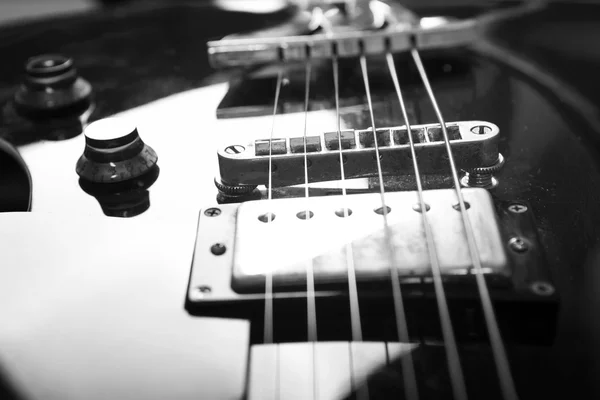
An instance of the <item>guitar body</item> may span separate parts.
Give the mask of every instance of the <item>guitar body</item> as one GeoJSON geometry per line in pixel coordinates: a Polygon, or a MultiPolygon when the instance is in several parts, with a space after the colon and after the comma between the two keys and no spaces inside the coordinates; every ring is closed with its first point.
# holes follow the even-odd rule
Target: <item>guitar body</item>
{"type": "MultiPolygon", "coordinates": [[[[200,210],[217,205],[214,178],[219,173],[216,148],[268,137],[273,117],[263,110],[272,105],[273,85],[266,83],[243,97],[244,79],[236,72],[215,72],[208,64],[205,42],[235,33],[260,29],[288,20],[289,10],[266,15],[226,11],[201,4],[139,6],[0,28],[0,48],[3,54],[0,100],[4,106],[0,137],[17,149],[31,175],[31,206],[23,194],[21,206],[0,215],[0,363],[6,395],[29,399],[162,398],[241,399],[246,393],[252,320],[192,315],[184,308],[200,210]],[[22,78],[23,63],[31,56],[56,52],[72,57],[80,74],[92,85],[94,106],[89,122],[115,115],[137,126],[141,139],[157,152],[160,171],[148,190],[150,208],[131,218],[107,217],[96,198],[83,191],[74,168],[86,145],[82,134],[61,140],[51,139],[43,124],[34,125],[11,115],[10,102],[22,78]],[[250,101],[262,112],[241,118],[223,117],[250,101]]],[[[600,14],[598,5],[554,5],[538,11],[504,20],[488,30],[489,43],[501,44],[504,54],[489,47],[425,52],[424,57],[446,121],[487,120],[500,127],[499,150],[506,160],[493,193],[496,205],[520,201],[528,204],[535,218],[536,251],[552,281],[561,303],[545,344],[538,344],[526,325],[514,328],[523,342],[505,343],[520,398],[564,398],[577,388],[595,399],[599,394],[595,378],[600,372],[598,359],[600,263],[600,120],[597,69],[600,58],[592,43],[600,34],[594,22],[600,14]]],[[[498,389],[477,382],[478,367],[492,365],[486,343],[469,344],[464,356],[466,381],[474,387],[471,398],[499,398],[498,389]]],[[[401,77],[412,114],[421,125],[438,121],[406,58],[398,57],[398,68],[409,71],[401,77]]],[[[402,125],[402,116],[385,96],[386,79],[379,60],[372,60],[369,71],[384,97],[375,110],[383,125],[402,125]]],[[[290,111],[278,116],[277,124],[286,136],[302,136],[304,114],[290,111]]],[[[317,111],[309,113],[310,132],[336,131],[335,114],[317,111]]],[[[28,192],[28,175],[18,168],[8,170],[7,187],[28,192]]],[[[364,110],[344,114],[344,125],[355,130],[370,127],[364,110]]],[[[325,99],[332,86],[315,85],[314,96],[325,99]]],[[[465,15],[480,9],[448,7],[448,14],[465,15]]],[[[341,86],[365,90],[349,77],[341,86]]],[[[292,103],[299,98],[290,90],[282,100],[292,103]]],[[[443,364],[443,355],[429,359],[443,364]]],[[[8,198],[0,192],[0,205],[8,198]]]]}

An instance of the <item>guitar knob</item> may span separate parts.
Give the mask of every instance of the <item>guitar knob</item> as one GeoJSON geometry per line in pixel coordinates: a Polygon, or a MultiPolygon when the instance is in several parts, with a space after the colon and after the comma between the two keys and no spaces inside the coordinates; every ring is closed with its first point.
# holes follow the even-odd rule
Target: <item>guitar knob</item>
{"type": "Polygon", "coordinates": [[[53,55],[36,56],[28,60],[25,67],[25,79],[15,94],[14,99],[17,111],[25,116],[34,117],[53,117],[73,115],[80,115],[91,106],[92,87],[90,83],[79,76],[72,59],[61,55],[53,55]]]}
{"type": "Polygon", "coordinates": [[[85,128],[84,133],[86,142],[84,152],[77,162],[76,171],[81,179],[95,183],[115,183],[125,181],[142,176],[157,164],[157,154],[152,148],[143,142],[135,126],[116,118],[108,118],[91,123],[85,128]]]}

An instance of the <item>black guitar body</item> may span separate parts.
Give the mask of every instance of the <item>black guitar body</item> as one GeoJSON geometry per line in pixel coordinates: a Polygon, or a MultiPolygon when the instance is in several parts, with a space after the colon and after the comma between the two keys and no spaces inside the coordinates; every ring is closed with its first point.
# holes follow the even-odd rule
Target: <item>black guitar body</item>
{"type": "MultiPolygon", "coordinates": [[[[0,28],[0,51],[3,55],[0,70],[0,212],[52,213],[67,222],[84,214],[95,218],[89,221],[110,220],[96,199],[83,191],[74,168],[84,146],[82,128],[90,122],[133,110],[136,119],[151,115],[165,122],[156,134],[140,129],[140,136],[157,151],[159,167],[146,185],[140,184],[148,209],[138,208],[131,227],[153,215],[197,221],[197,211],[214,203],[217,191],[204,165],[217,169],[214,143],[227,142],[228,130],[217,130],[212,124],[244,117],[243,108],[251,104],[255,117],[272,113],[274,75],[216,71],[209,66],[205,42],[235,33],[253,31],[286,21],[293,13],[288,9],[271,14],[253,14],[220,10],[205,3],[142,3],[103,11],[0,28]],[[87,114],[68,110],[59,115],[25,116],[15,104],[14,96],[23,79],[25,61],[40,54],[61,54],[73,59],[78,72],[94,88],[87,114]],[[209,107],[215,121],[198,120],[185,134],[173,134],[182,129],[181,116],[209,107]],[[231,81],[229,88],[214,93],[210,89],[231,81]],[[51,167],[59,159],[66,167],[51,167]]],[[[518,222],[532,244],[525,255],[508,248],[509,257],[524,271],[547,277],[553,291],[551,298],[540,293],[539,300],[525,305],[512,297],[494,302],[520,399],[599,398],[600,348],[600,117],[599,52],[595,43],[600,39],[600,5],[559,3],[494,23],[485,31],[490,45],[422,52],[446,121],[479,120],[492,122],[500,127],[500,150],[506,161],[492,194],[504,230],[511,230],[509,206],[519,204],[527,206],[527,222],[518,222]]],[[[7,396],[30,398],[80,398],[84,385],[68,388],[68,375],[51,390],[15,356],[29,343],[0,334],[0,360],[7,396]]],[[[471,399],[501,399],[486,336],[451,309],[459,319],[455,325],[471,399]]],[[[383,61],[374,57],[369,67],[376,104],[375,113],[380,125],[403,124],[383,61]]],[[[423,348],[414,356],[423,389],[421,398],[435,398],[448,389],[443,351],[423,348]]],[[[438,121],[407,55],[395,55],[412,116],[420,125],[438,121]]],[[[213,321],[185,303],[187,280],[168,287],[171,311],[203,331],[205,321],[213,321]]],[[[341,66],[342,97],[348,101],[365,102],[358,63],[350,60],[341,66]]],[[[372,376],[371,398],[401,398],[400,373],[392,368],[372,376]]],[[[306,335],[306,311],[296,319],[276,306],[274,328],[286,321],[289,331],[279,330],[280,341],[295,341],[306,335]]],[[[110,294],[106,314],[130,311],[133,325],[138,315],[127,304],[140,275],[132,278],[110,294]]],[[[202,335],[213,354],[197,354],[198,362],[205,363],[229,354],[220,338],[230,328],[218,322],[202,335]]],[[[303,81],[294,79],[282,94],[282,114],[293,114],[303,102],[303,81]]],[[[365,326],[366,340],[396,340],[376,313],[367,311],[365,326]]],[[[332,99],[331,69],[316,67],[314,98],[326,103],[332,99]]],[[[463,17],[487,11],[485,6],[449,6],[422,11],[463,17]]],[[[118,397],[123,391],[111,392],[111,382],[93,382],[99,372],[92,366],[75,379],[88,380],[91,392],[102,386],[106,397],[118,397]]],[[[359,130],[370,126],[365,109],[342,114],[345,123],[359,130]]],[[[0,307],[0,324],[18,332],[19,321],[13,310],[0,307]]],[[[194,390],[176,392],[183,398],[217,398],[214,391],[190,385],[194,390]]],[[[0,250],[0,280],[7,286],[17,264],[3,264],[4,250],[0,250]]],[[[323,323],[322,337],[331,340],[349,340],[349,334],[338,334],[335,327],[323,323]]],[[[258,317],[253,323],[246,343],[259,343],[262,326],[258,317]]],[[[85,345],[78,344],[66,359],[86,363],[85,345]]],[[[159,286],[168,274],[168,269],[140,280],[159,286]]],[[[33,302],[31,293],[23,293],[23,298],[2,298],[5,303],[33,302]]],[[[389,183],[414,190],[414,180],[391,179],[389,183]]],[[[123,260],[123,267],[106,273],[107,282],[130,266],[123,260]]],[[[65,240],[75,249],[85,241],[75,235],[65,240]]],[[[246,132],[249,141],[269,135],[265,132],[246,132]]],[[[60,307],[85,309],[85,298],[76,306],[69,301],[60,307]]],[[[22,242],[36,252],[37,241],[22,237],[22,242]]],[[[125,370],[121,373],[125,381],[128,375],[144,376],[140,371],[125,370]]],[[[160,330],[163,323],[159,312],[151,324],[160,330]]],[[[228,375],[224,371],[214,385],[226,385],[228,375]]],[[[186,323],[170,325],[169,331],[187,329],[186,323]]],[[[211,317],[229,317],[215,308],[209,312],[211,317]]],[[[60,260],[50,260],[48,268],[61,269],[60,260]]],[[[10,234],[0,230],[0,249],[10,234]]],[[[65,342],[84,334],[65,332],[65,342]]],[[[431,184],[449,188],[447,179],[431,184]]],[[[92,310],[104,300],[94,297],[92,310]]],[[[148,366],[161,376],[159,364],[148,366]]],[[[171,384],[186,386],[185,380],[175,380],[171,384]]],[[[347,317],[342,329],[350,332],[347,317]]],[[[151,223],[148,229],[164,229],[151,223]]],[[[186,243],[193,241],[188,230],[186,243]]],[[[35,329],[28,322],[23,329],[35,329]]]]}

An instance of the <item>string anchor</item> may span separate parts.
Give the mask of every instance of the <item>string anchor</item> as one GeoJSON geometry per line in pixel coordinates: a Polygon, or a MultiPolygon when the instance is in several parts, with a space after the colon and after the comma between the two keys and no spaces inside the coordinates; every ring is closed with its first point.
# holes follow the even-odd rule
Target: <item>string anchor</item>
{"type": "Polygon", "coordinates": [[[485,167],[481,167],[465,170],[466,174],[461,180],[461,184],[465,187],[477,187],[487,189],[495,188],[498,184],[497,180],[494,176],[502,167],[505,161],[503,155],[499,153],[497,162],[493,165],[485,167]]]}
{"type": "MultiPolygon", "coordinates": [[[[255,194],[256,185],[230,185],[222,181],[218,176],[213,179],[218,191],[217,200],[218,204],[229,203],[235,203],[243,201],[250,200],[255,194]]],[[[261,193],[258,193],[259,198],[261,193]]]]}

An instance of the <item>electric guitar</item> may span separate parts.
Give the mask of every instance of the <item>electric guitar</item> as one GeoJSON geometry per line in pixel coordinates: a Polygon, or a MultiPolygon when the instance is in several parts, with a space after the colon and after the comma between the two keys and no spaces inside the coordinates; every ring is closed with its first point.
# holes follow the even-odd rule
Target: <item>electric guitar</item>
{"type": "Polygon", "coordinates": [[[231,9],[239,3],[148,3],[0,28],[2,64],[0,138],[0,393],[8,398],[307,399],[529,399],[597,396],[597,268],[600,264],[597,72],[598,5],[550,2],[430,4],[374,1],[315,1],[291,3],[267,15],[231,9]]]}

